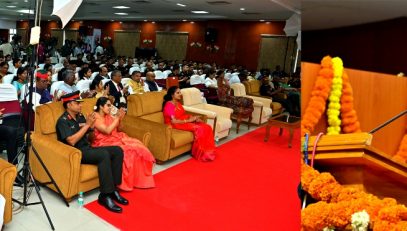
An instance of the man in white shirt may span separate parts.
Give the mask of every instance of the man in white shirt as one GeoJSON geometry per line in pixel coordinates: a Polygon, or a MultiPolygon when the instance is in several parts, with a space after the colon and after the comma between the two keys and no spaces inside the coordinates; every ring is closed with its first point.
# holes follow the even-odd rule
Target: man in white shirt
{"type": "Polygon", "coordinates": [[[152,72],[150,71],[146,73],[146,80],[144,86],[144,90],[145,92],[156,91],[161,91],[162,89],[162,87],[159,87],[157,83],[155,81],[155,74],[152,72]]]}
{"type": "Polygon", "coordinates": [[[232,75],[231,73],[231,76],[229,80],[230,85],[231,84],[235,83],[239,83],[241,82],[237,73],[233,73],[232,75]]]}

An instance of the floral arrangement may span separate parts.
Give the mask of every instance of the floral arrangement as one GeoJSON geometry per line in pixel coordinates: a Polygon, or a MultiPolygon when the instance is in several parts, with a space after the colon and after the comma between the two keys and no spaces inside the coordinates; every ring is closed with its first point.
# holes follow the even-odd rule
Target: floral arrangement
{"type": "Polygon", "coordinates": [[[191,45],[189,46],[198,48],[202,47],[202,44],[198,42],[193,42],[189,44],[191,45]]]}
{"type": "MultiPolygon", "coordinates": [[[[318,202],[307,206],[301,213],[301,219],[302,231],[342,229],[361,228],[369,228],[375,231],[400,230],[407,230],[407,207],[398,203],[394,198],[388,198],[380,199],[373,195],[354,188],[341,186],[330,173],[320,173],[308,165],[302,163],[301,170],[301,181],[303,189],[311,195],[314,199],[319,200],[318,202]]],[[[353,229],[357,231],[362,229],[353,229]]]]}
{"type": "Polygon", "coordinates": [[[393,160],[394,159],[398,161],[403,163],[407,163],[407,134],[405,134],[401,142],[397,153],[393,156],[393,160]]]}
{"type": "Polygon", "coordinates": [[[302,135],[312,132],[325,110],[327,111],[328,119],[328,123],[327,134],[353,133],[360,131],[360,127],[354,107],[353,102],[353,94],[349,79],[343,69],[343,62],[339,57],[333,58],[326,56],[321,60],[321,69],[318,74],[314,87],[311,94],[311,98],[302,118],[301,125],[301,129],[302,135]],[[329,99],[328,110],[326,108],[327,101],[329,99]]]}
{"type": "Polygon", "coordinates": [[[150,39],[144,39],[143,42],[143,44],[151,44],[153,41],[150,39]]]}
{"type": "Polygon", "coordinates": [[[112,39],[110,36],[106,36],[102,39],[105,41],[111,41],[112,39]]]}

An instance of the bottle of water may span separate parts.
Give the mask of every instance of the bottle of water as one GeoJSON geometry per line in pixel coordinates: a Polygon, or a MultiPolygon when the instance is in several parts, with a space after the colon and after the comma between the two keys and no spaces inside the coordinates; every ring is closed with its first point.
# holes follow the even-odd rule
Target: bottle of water
{"type": "Polygon", "coordinates": [[[83,192],[79,192],[79,195],[77,200],[78,202],[78,206],[79,208],[83,208],[84,204],[84,199],[83,192]]]}

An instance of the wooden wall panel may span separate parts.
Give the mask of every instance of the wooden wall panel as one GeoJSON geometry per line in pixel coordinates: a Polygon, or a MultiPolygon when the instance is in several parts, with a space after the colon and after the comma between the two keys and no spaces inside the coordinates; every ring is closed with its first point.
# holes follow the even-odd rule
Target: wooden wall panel
{"type": "MultiPolygon", "coordinates": [[[[355,99],[354,104],[361,126],[362,131],[367,132],[376,127],[397,114],[407,109],[407,78],[384,74],[351,69],[345,69],[350,79],[355,99]]],[[[406,132],[407,120],[407,115],[395,121],[382,129],[373,134],[373,139],[372,146],[377,148],[390,155],[395,154],[403,136],[406,132]]],[[[302,80],[301,105],[303,114],[309,101],[315,80],[320,69],[320,65],[304,62],[302,64],[302,80]]],[[[317,125],[313,135],[321,131],[326,131],[326,118],[322,118],[317,125]]]]}

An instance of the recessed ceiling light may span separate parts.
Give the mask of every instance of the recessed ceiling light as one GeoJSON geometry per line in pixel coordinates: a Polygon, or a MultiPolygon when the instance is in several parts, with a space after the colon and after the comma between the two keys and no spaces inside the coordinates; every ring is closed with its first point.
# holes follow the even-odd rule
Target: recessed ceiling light
{"type": "Polygon", "coordinates": [[[270,24],[270,22],[266,22],[266,24],[270,24]]]}
{"type": "Polygon", "coordinates": [[[11,5],[9,6],[5,6],[8,8],[16,8],[18,6],[11,5]]]}
{"type": "Polygon", "coordinates": [[[155,21],[151,22],[154,24],[155,24],[155,21]]]}
{"type": "Polygon", "coordinates": [[[199,14],[207,14],[210,12],[204,11],[191,11],[192,13],[199,14]]]}
{"type": "Polygon", "coordinates": [[[119,9],[127,9],[131,7],[126,6],[115,6],[112,8],[119,9]]]}
{"type": "Polygon", "coordinates": [[[23,9],[21,10],[16,11],[18,12],[28,14],[34,14],[34,11],[33,10],[23,9]]]}
{"type": "Polygon", "coordinates": [[[241,11],[244,11],[246,9],[244,8],[240,8],[241,11]]]}
{"type": "Polygon", "coordinates": [[[181,21],[185,22],[188,20],[184,19],[181,21]]]}
{"type": "Polygon", "coordinates": [[[266,20],[261,19],[260,22],[264,22],[266,20]]]}
{"type": "Polygon", "coordinates": [[[186,5],[179,3],[175,4],[182,7],[186,7],[186,5]]]}
{"type": "Polygon", "coordinates": [[[113,14],[120,15],[128,15],[128,13],[120,12],[115,13],[113,14]]]}
{"type": "Polygon", "coordinates": [[[124,22],[121,21],[118,23],[122,24],[124,22]]]}
{"type": "Polygon", "coordinates": [[[111,21],[113,22],[116,21],[112,19],[111,21]]]}
{"type": "Polygon", "coordinates": [[[192,21],[189,23],[194,24],[194,22],[192,21]]]}
{"type": "Polygon", "coordinates": [[[144,22],[147,22],[149,20],[144,20],[144,22]]]}

